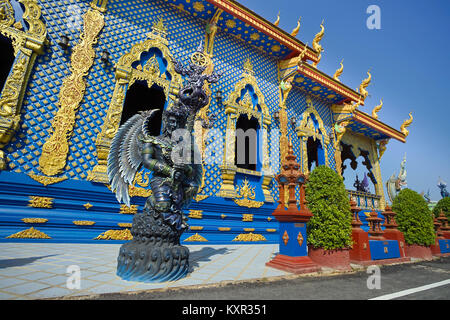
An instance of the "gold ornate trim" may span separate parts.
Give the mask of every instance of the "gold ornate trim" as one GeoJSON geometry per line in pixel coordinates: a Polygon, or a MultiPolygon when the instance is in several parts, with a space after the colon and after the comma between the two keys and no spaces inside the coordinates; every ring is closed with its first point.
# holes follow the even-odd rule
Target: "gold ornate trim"
{"type": "Polygon", "coordinates": [[[188,218],[198,219],[202,219],[203,217],[202,212],[204,211],[200,210],[189,210],[189,213],[188,218]]]}
{"type": "Polygon", "coordinates": [[[267,241],[267,240],[263,235],[259,234],[255,234],[250,232],[251,233],[240,234],[233,239],[232,241],[237,241],[250,242],[263,241],[267,241]]]}
{"type": "Polygon", "coordinates": [[[202,236],[197,233],[195,233],[195,234],[185,239],[183,242],[207,242],[208,240],[202,236]]]}
{"type": "Polygon", "coordinates": [[[58,183],[67,179],[69,178],[67,176],[55,177],[51,177],[38,175],[32,174],[28,174],[29,177],[45,186],[53,184],[58,183]]]}
{"type": "Polygon", "coordinates": [[[193,231],[199,231],[203,230],[204,227],[202,226],[190,226],[189,229],[193,231]]]}
{"type": "Polygon", "coordinates": [[[118,223],[117,225],[120,227],[126,228],[130,228],[132,227],[132,223],[118,223]]]}
{"type": "Polygon", "coordinates": [[[15,133],[18,129],[21,118],[21,111],[22,101],[29,78],[32,69],[37,55],[43,53],[44,46],[47,42],[47,31],[44,23],[40,20],[41,16],[41,10],[36,0],[20,0],[25,8],[23,19],[28,22],[29,28],[26,32],[22,30],[21,24],[15,21],[14,11],[9,1],[3,1],[3,11],[0,20],[0,34],[10,38],[14,48],[15,60],[10,73],[4,84],[3,89],[0,95],[0,170],[7,169],[7,158],[2,148],[10,142],[15,133]]]}
{"type": "Polygon", "coordinates": [[[122,214],[136,214],[138,210],[138,205],[132,205],[128,206],[124,204],[121,204],[120,210],[119,213],[122,214]]]}
{"type": "Polygon", "coordinates": [[[95,221],[79,220],[75,220],[77,221],[72,221],[73,224],[81,226],[90,226],[95,224],[95,221]]]}
{"type": "Polygon", "coordinates": [[[53,201],[54,199],[49,197],[33,196],[28,197],[30,198],[28,205],[28,206],[38,208],[52,208],[53,201]]]}
{"type": "Polygon", "coordinates": [[[66,164],[66,160],[69,149],[69,144],[68,139],[71,135],[75,123],[76,113],[84,96],[86,85],[86,80],[84,79],[92,65],[95,57],[95,50],[93,46],[97,43],[98,36],[102,29],[105,23],[103,14],[96,10],[92,9],[88,9],[83,18],[84,25],[83,32],[80,37],[80,41],[74,48],[71,57],[71,63],[70,68],[71,74],[64,79],[60,91],[58,104],[60,107],[53,119],[52,124],[52,134],[43,145],[42,153],[39,159],[40,170],[45,174],[49,176],[53,176],[62,173],[66,164]]]}
{"type": "Polygon", "coordinates": [[[89,203],[86,203],[82,206],[84,206],[86,210],[88,210],[92,207],[94,206],[88,202],[89,203]]]}
{"type": "Polygon", "coordinates": [[[45,223],[49,220],[45,218],[22,218],[24,219],[20,219],[25,223],[37,223],[42,224],[40,223],[45,223]]]}
{"type": "Polygon", "coordinates": [[[123,230],[108,230],[102,233],[93,240],[130,240],[134,239],[129,229],[125,229],[123,230]]]}
{"type": "Polygon", "coordinates": [[[253,220],[253,214],[242,214],[242,221],[247,222],[252,222],[253,220]]]}
{"type": "Polygon", "coordinates": [[[51,237],[44,233],[32,227],[31,228],[21,231],[6,237],[7,238],[21,238],[25,239],[29,238],[34,239],[51,239],[51,237]]]}
{"type": "Polygon", "coordinates": [[[264,203],[263,201],[255,201],[255,188],[250,185],[247,179],[244,179],[244,180],[241,186],[237,186],[237,197],[242,199],[233,199],[233,200],[236,204],[240,206],[244,206],[250,208],[258,208],[265,204],[264,203]]]}
{"type": "Polygon", "coordinates": [[[218,230],[221,231],[229,231],[232,229],[229,227],[218,227],[218,230]]]}

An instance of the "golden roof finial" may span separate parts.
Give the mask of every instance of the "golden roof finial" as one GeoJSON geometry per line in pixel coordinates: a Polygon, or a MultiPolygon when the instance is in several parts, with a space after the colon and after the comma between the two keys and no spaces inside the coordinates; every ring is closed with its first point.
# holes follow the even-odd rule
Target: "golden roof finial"
{"type": "Polygon", "coordinates": [[[406,128],[410,126],[413,120],[412,113],[411,111],[409,114],[409,116],[410,118],[404,121],[400,128],[401,132],[405,135],[405,137],[409,135],[409,131],[406,128]]]}
{"type": "Polygon", "coordinates": [[[313,40],[313,41],[312,45],[315,51],[319,54],[317,62],[313,63],[313,65],[315,68],[320,61],[321,59],[321,53],[323,50],[323,48],[319,43],[322,39],[324,35],[324,29],[325,31],[323,24],[324,24],[324,20],[322,20],[322,22],[320,26],[321,27],[321,31],[318,32],[313,40]]]}
{"type": "Polygon", "coordinates": [[[278,26],[280,21],[280,12],[279,10],[276,21],[274,23],[275,26],[278,26]]]}
{"type": "Polygon", "coordinates": [[[381,109],[383,105],[383,102],[381,98],[380,100],[380,104],[374,107],[374,109],[372,111],[372,117],[376,119],[378,119],[378,114],[377,114],[381,109]]]}
{"type": "Polygon", "coordinates": [[[339,78],[343,72],[344,67],[343,64],[344,59],[342,59],[340,63],[340,68],[337,69],[334,74],[333,77],[335,80],[340,81],[339,78]]]}
{"type": "Polygon", "coordinates": [[[295,37],[298,33],[300,28],[300,23],[301,17],[300,17],[297,22],[297,26],[296,27],[291,33],[291,35],[295,37]]]}
{"type": "Polygon", "coordinates": [[[368,92],[365,88],[370,84],[371,80],[370,68],[367,72],[368,77],[362,81],[362,82],[359,87],[359,92],[363,97],[364,101],[367,96],[368,96],[368,92]]]}

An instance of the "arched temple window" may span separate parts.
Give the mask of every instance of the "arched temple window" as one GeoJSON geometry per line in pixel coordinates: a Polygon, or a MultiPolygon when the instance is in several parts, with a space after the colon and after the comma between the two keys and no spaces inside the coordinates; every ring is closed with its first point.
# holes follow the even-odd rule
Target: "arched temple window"
{"type": "Polygon", "coordinates": [[[0,90],[2,90],[10,72],[12,66],[15,58],[14,49],[11,39],[8,38],[0,34],[1,61],[0,66],[0,90]]]}
{"type": "MultiPolygon", "coordinates": [[[[147,34],[148,39],[143,42],[135,44],[128,53],[124,54],[118,61],[116,65],[116,82],[114,91],[101,131],[96,140],[98,163],[93,169],[88,178],[90,180],[107,183],[106,168],[107,158],[112,140],[120,125],[138,111],[158,108],[162,111],[167,105],[169,94],[179,89],[182,81],[181,76],[174,71],[173,59],[169,47],[169,43],[165,36],[167,31],[161,18],[153,24],[152,32],[147,34]]],[[[156,135],[160,134],[162,112],[157,114],[156,121],[151,123],[151,132],[156,135]]]]}
{"type": "Polygon", "coordinates": [[[236,189],[234,185],[236,172],[262,177],[262,187],[265,201],[273,202],[273,198],[271,195],[268,187],[273,177],[270,167],[269,160],[268,135],[268,130],[271,120],[268,108],[264,101],[264,97],[258,86],[253,70],[249,57],[245,62],[243,67],[244,71],[241,76],[241,80],[236,83],[234,90],[230,93],[225,101],[225,113],[227,117],[226,137],[223,163],[220,168],[222,173],[222,184],[218,196],[223,197],[236,198],[236,189]],[[239,139],[244,147],[245,152],[240,155],[238,151],[239,139]],[[244,164],[238,164],[240,158],[246,158],[244,164]],[[252,161],[252,154],[256,154],[256,161],[252,161]],[[241,138],[238,133],[238,129],[241,133],[241,138]],[[247,130],[247,136],[244,134],[247,130]]]}
{"type": "Polygon", "coordinates": [[[260,162],[258,158],[259,142],[258,135],[259,131],[259,127],[258,120],[254,117],[249,118],[247,115],[240,115],[236,122],[235,159],[235,163],[236,167],[256,171],[260,166],[260,162]]]}
{"type": "Polygon", "coordinates": [[[150,124],[149,122],[149,131],[151,135],[158,136],[161,131],[162,115],[166,101],[166,99],[163,89],[154,84],[149,88],[147,81],[137,81],[128,88],[125,99],[120,125],[121,125],[134,115],[140,111],[154,109],[158,109],[161,111],[156,113],[150,124]]]}
{"type": "Polygon", "coordinates": [[[296,129],[298,137],[301,138],[302,169],[303,172],[308,173],[312,171],[316,166],[324,165],[329,166],[328,160],[327,145],[330,143],[328,135],[319,114],[315,109],[309,96],[306,99],[308,107],[302,115],[299,123],[296,129]]]}

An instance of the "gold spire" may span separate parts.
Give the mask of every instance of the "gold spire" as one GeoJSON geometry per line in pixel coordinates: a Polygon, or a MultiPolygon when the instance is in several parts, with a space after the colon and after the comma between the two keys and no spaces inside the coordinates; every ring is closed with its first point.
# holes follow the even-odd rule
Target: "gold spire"
{"type": "Polygon", "coordinates": [[[298,33],[300,28],[300,23],[301,17],[300,17],[297,22],[297,26],[296,27],[291,33],[291,35],[295,37],[298,33]]]}
{"type": "Polygon", "coordinates": [[[340,63],[340,68],[337,69],[334,74],[333,77],[335,80],[340,81],[339,78],[343,72],[344,67],[343,64],[344,59],[342,59],[340,63]]]}
{"type": "Polygon", "coordinates": [[[374,109],[372,111],[372,117],[376,119],[378,119],[378,114],[377,114],[381,109],[383,105],[383,102],[381,98],[380,100],[380,104],[374,107],[374,109]]]}
{"type": "Polygon", "coordinates": [[[324,20],[322,20],[322,22],[320,26],[321,27],[321,31],[318,32],[315,37],[313,41],[312,45],[315,51],[319,54],[317,62],[313,63],[313,65],[315,68],[320,61],[321,59],[321,53],[323,50],[322,46],[319,43],[323,37],[324,35],[324,29],[325,31],[323,24],[324,24],[324,20]]]}
{"type": "Polygon", "coordinates": [[[277,18],[275,22],[274,23],[275,26],[278,26],[280,21],[280,12],[278,12],[277,18]]]}
{"type": "Polygon", "coordinates": [[[370,84],[371,80],[370,68],[367,72],[368,77],[362,81],[362,82],[359,87],[359,92],[363,97],[364,101],[367,96],[368,96],[368,92],[365,88],[370,84]]]}
{"type": "Polygon", "coordinates": [[[410,118],[404,121],[400,128],[401,132],[405,135],[405,137],[409,135],[409,131],[406,128],[410,126],[413,120],[412,113],[411,111],[409,114],[409,116],[410,118]]]}

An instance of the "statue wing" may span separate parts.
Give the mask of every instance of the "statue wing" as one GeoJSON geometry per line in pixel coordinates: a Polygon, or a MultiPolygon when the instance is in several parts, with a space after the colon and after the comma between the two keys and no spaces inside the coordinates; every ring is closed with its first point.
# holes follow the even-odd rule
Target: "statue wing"
{"type": "Polygon", "coordinates": [[[112,191],[114,192],[119,203],[124,202],[128,207],[130,204],[130,199],[128,191],[128,186],[132,184],[137,172],[141,167],[142,163],[142,154],[141,156],[142,142],[138,138],[138,134],[142,134],[142,125],[145,120],[142,114],[136,114],[128,120],[121,126],[113,139],[108,157],[107,166],[107,172],[112,191]]]}

